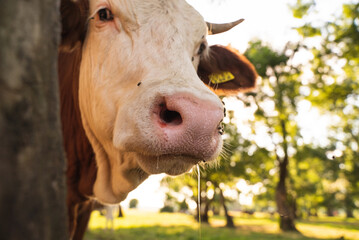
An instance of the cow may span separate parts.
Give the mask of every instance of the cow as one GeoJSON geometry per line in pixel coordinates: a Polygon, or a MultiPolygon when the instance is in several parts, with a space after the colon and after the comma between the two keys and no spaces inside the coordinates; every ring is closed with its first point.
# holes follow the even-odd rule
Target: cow
{"type": "Polygon", "coordinates": [[[67,201],[70,239],[82,239],[91,211],[94,199],[104,204],[116,204],[125,199],[128,193],[134,189],[151,174],[166,173],[170,175],[178,175],[188,171],[199,162],[211,162],[219,155],[222,145],[222,132],[221,122],[224,116],[224,106],[216,94],[235,93],[252,89],[255,85],[257,74],[252,64],[242,55],[232,49],[217,45],[209,47],[206,38],[208,33],[214,34],[228,30],[243,20],[224,25],[206,24],[201,15],[183,0],[62,0],[61,5],[62,30],[59,50],[58,67],[61,107],[61,116],[63,137],[67,160],[67,201]]]}

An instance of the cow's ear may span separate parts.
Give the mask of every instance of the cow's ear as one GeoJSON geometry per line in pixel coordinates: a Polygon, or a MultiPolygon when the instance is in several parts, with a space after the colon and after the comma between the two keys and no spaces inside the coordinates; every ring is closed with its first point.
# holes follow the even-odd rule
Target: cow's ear
{"type": "Polygon", "coordinates": [[[201,58],[198,69],[198,74],[202,81],[209,86],[214,89],[215,92],[219,94],[232,94],[234,93],[252,90],[255,86],[257,77],[258,76],[254,67],[245,56],[241,55],[238,51],[228,46],[228,47],[216,45],[210,47],[208,56],[201,58]]]}
{"type": "Polygon", "coordinates": [[[60,49],[64,51],[71,51],[77,47],[81,46],[86,34],[86,21],[87,23],[89,5],[88,0],[61,0],[61,9],[60,7],[61,15],[61,21],[62,25],[60,49]]]}

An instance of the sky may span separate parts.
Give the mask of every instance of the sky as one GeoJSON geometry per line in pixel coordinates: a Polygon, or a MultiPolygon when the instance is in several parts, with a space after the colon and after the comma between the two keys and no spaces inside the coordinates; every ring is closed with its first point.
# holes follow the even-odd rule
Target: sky
{"type": "Polygon", "coordinates": [[[229,44],[243,52],[246,48],[250,40],[257,38],[270,42],[274,47],[278,48],[284,45],[288,38],[293,39],[297,36],[296,32],[289,27],[295,24],[295,20],[288,9],[288,2],[292,2],[294,1],[282,0],[274,0],[270,1],[266,0],[252,0],[248,1],[240,0],[189,0],[188,2],[196,9],[200,12],[206,21],[216,23],[230,22],[244,17],[245,21],[233,29],[225,33],[208,37],[209,44],[218,44],[227,45],[229,44]]]}
{"type": "MultiPolygon", "coordinates": [[[[296,0],[200,0],[187,0],[204,18],[207,22],[220,23],[233,21],[243,17],[245,21],[228,32],[207,37],[209,45],[216,44],[226,45],[230,44],[241,52],[245,51],[248,45],[248,42],[254,39],[259,39],[270,44],[275,50],[281,50],[288,41],[296,42],[302,40],[293,27],[300,25],[300,20],[293,17],[288,5],[296,4],[296,0]]],[[[163,189],[160,188],[160,181],[166,174],[160,174],[151,176],[135,190],[130,193],[125,201],[120,204],[127,209],[130,200],[134,198],[138,199],[139,203],[138,207],[142,209],[156,210],[162,207],[165,196],[163,189]]],[[[311,115],[307,115],[299,114],[298,118],[302,119],[303,129],[308,139],[312,138],[311,134],[315,136],[324,136],[326,132],[326,127],[324,123],[319,126],[313,125],[313,118],[318,120],[314,122],[324,122],[319,113],[304,102],[300,107],[311,115]]],[[[310,19],[312,24],[319,24],[323,19],[328,20],[341,13],[341,5],[352,0],[317,0],[317,6],[319,10],[316,16],[310,19]]],[[[239,110],[235,116],[241,121],[246,121],[245,116],[250,115],[250,112],[240,112],[239,110]]],[[[239,104],[225,104],[228,109],[236,109],[239,104]]],[[[247,203],[251,200],[248,194],[240,197],[247,203]]],[[[242,192],[246,187],[242,180],[240,185],[242,192]]]]}
{"type": "MultiPolygon", "coordinates": [[[[289,41],[297,41],[301,39],[293,27],[298,26],[301,22],[301,20],[294,18],[289,8],[290,5],[294,5],[297,0],[207,0],[187,0],[196,10],[200,12],[206,21],[216,23],[230,22],[244,17],[245,21],[231,30],[225,33],[213,36],[209,36],[208,40],[210,44],[219,44],[226,45],[230,44],[234,47],[243,52],[247,47],[249,41],[253,39],[258,38],[269,43],[276,49],[281,49],[289,41]]],[[[312,23],[317,24],[324,20],[333,19],[332,14],[341,14],[341,6],[344,2],[348,2],[351,0],[316,0],[319,11],[311,20],[312,23]]]]}

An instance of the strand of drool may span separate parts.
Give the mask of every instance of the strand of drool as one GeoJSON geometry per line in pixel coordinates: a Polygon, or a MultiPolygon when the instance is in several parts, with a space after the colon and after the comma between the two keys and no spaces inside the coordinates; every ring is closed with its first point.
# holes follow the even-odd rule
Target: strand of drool
{"type": "Polygon", "coordinates": [[[199,240],[203,239],[202,238],[201,225],[201,200],[200,183],[200,171],[199,164],[197,164],[198,180],[198,213],[199,229],[199,240]]]}

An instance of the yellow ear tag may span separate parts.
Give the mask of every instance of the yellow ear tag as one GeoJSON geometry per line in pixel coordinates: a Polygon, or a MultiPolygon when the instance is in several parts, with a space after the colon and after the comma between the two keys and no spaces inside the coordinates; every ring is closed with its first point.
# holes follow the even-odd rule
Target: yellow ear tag
{"type": "Polygon", "coordinates": [[[228,72],[224,72],[213,74],[211,74],[208,76],[210,81],[214,84],[218,84],[230,81],[236,78],[234,76],[231,72],[226,71],[228,72]]]}

